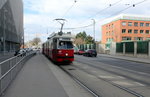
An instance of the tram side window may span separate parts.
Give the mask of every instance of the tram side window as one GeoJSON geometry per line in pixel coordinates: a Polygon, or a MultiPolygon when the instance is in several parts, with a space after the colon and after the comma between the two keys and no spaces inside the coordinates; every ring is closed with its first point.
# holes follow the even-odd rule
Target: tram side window
{"type": "Polygon", "coordinates": [[[54,39],[52,45],[53,49],[56,49],[57,47],[57,39],[54,39]]]}

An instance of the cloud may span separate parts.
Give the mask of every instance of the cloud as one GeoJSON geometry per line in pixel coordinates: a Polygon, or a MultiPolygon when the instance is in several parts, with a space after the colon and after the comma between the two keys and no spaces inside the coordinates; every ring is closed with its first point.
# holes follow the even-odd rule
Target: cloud
{"type": "MultiPolygon", "coordinates": [[[[47,33],[47,31],[50,33],[54,32],[58,32],[60,28],[60,24],[56,21],[54,21],[54,19],[59,18],[65,18],[67,21],[64,27],[67,28],[71,28],[89,25],[90,24],[92,24],[92,18],[96,20],[98,22],[96,25],[96,37],[99,41],[101,38],[101,25],[105,23],[103,20],[107,18],[110,18],[118,14],[114,14],[128,7],[129,6],[141,1],[144,1],[142,0],[121,0],[123,1],[117,0],[77,0],[77,3],[74,3],[74,0],[24,0],[24,17],[25,33],[28,33],[28,37],[31,33],[31,38],[35,36],[34,32],[35,33],[43,33],[39,36],[41,37],[43,41],[45,41],[48,35],[44,33],[47,33]],[[115,4],[114,6],[109,7],[110,4],[115,4]],[[95,15],[97,12],[101,12],[99,14],[95,15]],[[117,4],[114,3],[118,2],[117,4]]],[[[150,1],[148,0],[134,7],[132,7],[120,13],[122,13],[150,15],[149,9],[150,9],[149,5],[150,1]]],[[[75,29],[73,30],[63,30],[66,31],[71,31],[74,33],[80,32],[81,31],[85,31],[89,34],[93,35],[93,30],[92,26],[88,28],[75,29]]],[[[25,34],[26,35],[25,38],[27,38],[27,35],[25,34]]]]}

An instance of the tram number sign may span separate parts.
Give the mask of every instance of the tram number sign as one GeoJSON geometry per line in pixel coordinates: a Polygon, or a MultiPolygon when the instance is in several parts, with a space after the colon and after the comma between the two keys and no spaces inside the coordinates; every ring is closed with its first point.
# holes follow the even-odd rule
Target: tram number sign
{"type": "Polygon", "coordinates": [[[72,39],[68,38],[61,38],[58,40],[69,41],[72,39]]]}

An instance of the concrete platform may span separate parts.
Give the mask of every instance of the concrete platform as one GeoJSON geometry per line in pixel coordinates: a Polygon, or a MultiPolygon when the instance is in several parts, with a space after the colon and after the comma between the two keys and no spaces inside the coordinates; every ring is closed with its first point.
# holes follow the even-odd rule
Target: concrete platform
{"type": "Polygon", "coordinates": [[[92,97],[92,95],[90,94],[77,84],[66,74],[60,69],[49,61],[46,57],[41,54],[37,54],[37,55],[33,57],[27,62],[26,63],[23,68],[18,75],[14,81],[10,86],[6,92],[4,93],[3,97],[92,97]]]}

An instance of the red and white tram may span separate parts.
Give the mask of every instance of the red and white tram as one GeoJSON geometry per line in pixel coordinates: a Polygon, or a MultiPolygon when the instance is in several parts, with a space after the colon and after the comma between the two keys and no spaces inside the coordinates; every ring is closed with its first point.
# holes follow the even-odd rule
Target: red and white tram
{"type": "Polygon", "coordinates": [[[68,62],[72,63],[70,62],[74,61],[74,55],[73,42],[72,44],[73,40],[73,36],[69,33],[64,33],[61,35],[58,34],[58,33],[55,33],[51,34],[47,41],[44,43],[43,43],[42,47],[43,47],[42,51],[44,55],[48,56],[52,61],[57,62],[68,62]]]}

